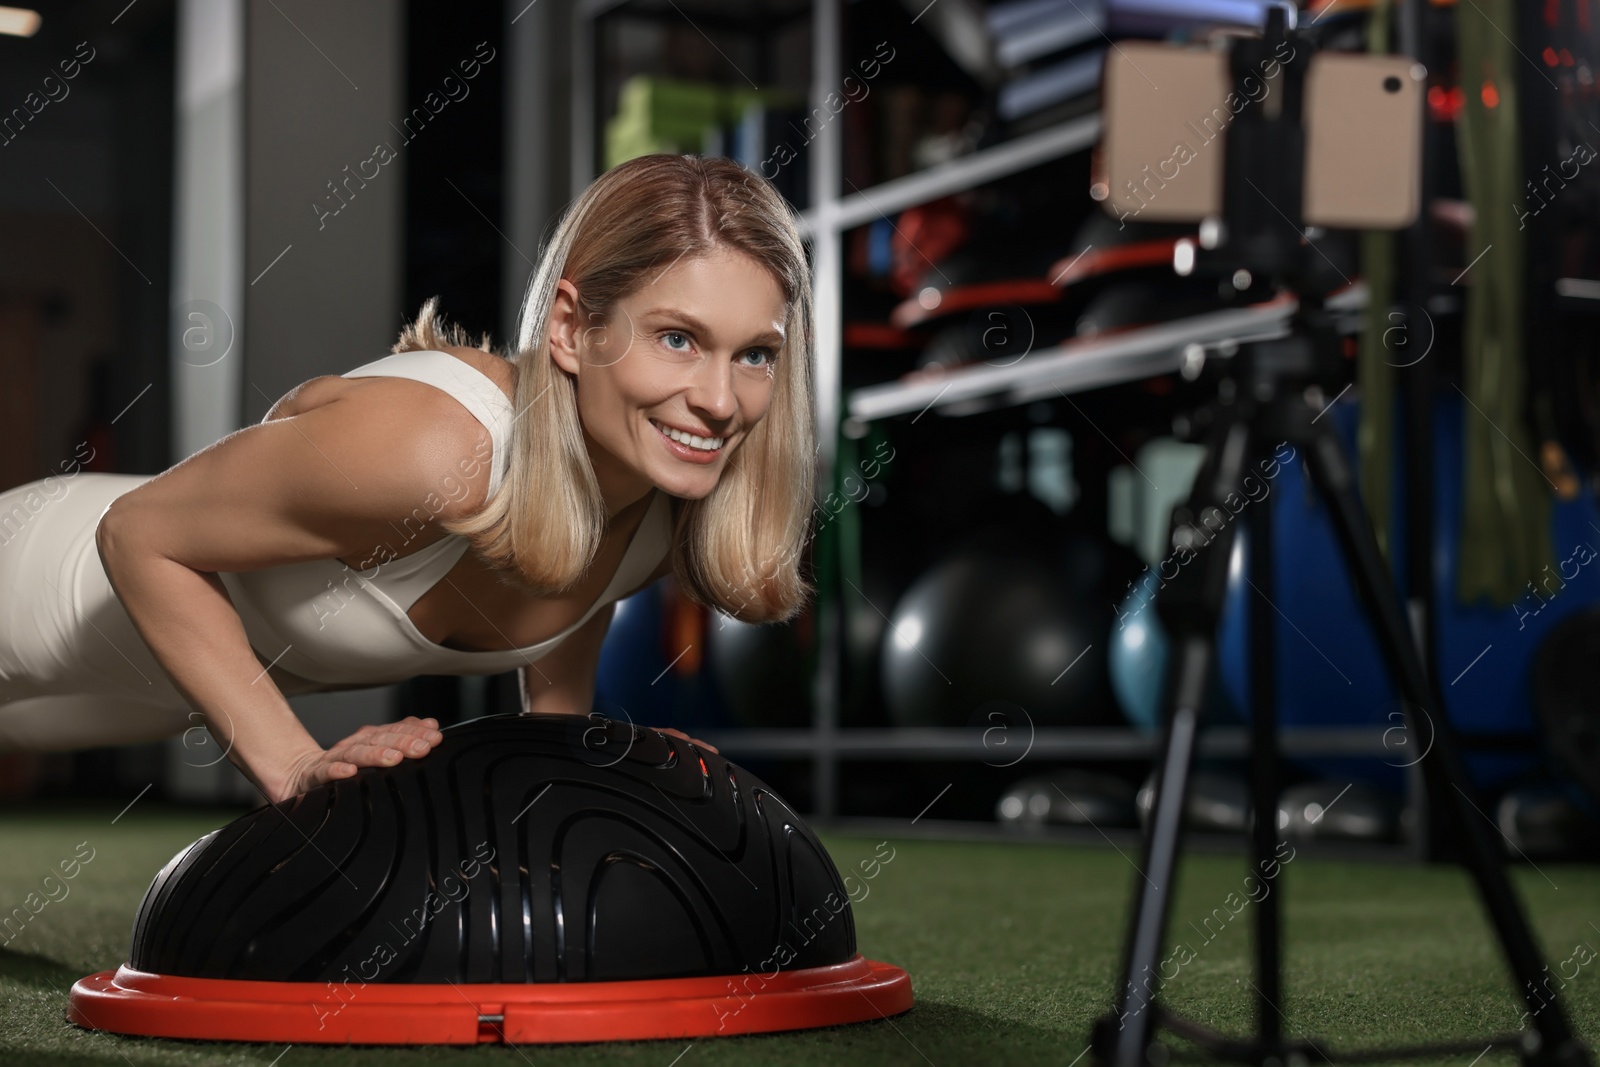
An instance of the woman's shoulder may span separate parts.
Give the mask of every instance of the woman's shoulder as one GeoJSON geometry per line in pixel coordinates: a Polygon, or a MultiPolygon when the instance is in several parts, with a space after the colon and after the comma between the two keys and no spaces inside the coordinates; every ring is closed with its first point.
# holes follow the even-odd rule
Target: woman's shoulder
{"type": "Polygon", "coordinates": [[[436,349],[400,351],[388,357],[401,365],[386,366],[384,360],[374,361],[344,375],[307,382],[308,403],[321,398],[332,399],[340,396],[340,385],[318,386],[327,380],[383,397],[376,402],[384,411],[404,411],[418,421],[426,419],[443,430],[454,426],[455,435],[472,439],[467,444],[476,445],[480,437],[503,434],[508,410],[514,410],[516,369],[507,359],[479,349],[463,347],[443,347],[436,349]],[[490,402],[490,390],[497,390],[503,404],[490,402]]]}
{"type": "MultiPolygon", "coordinates": [[[[303,413],[353,393],[356,389],[369,390],[373,387],[410,389],[390,384],[415,380],[399,375],[375,374],[353,377],[337,374],[320,375],[306,380],[288,390],[269,409],[261,421],[268,421],[303,413]]],[[[514,402],[516,369],[508,359],[479,349],[460,347],[449,347],[432,350],[447,354],[464,363],[495,384],[510,402],[514,402]]],[[[361,367],[375,366],[379,360],[361,367]]]]}
{"type": "MultiPolygon", "coordinates": [[[[331,413],[345,428],[351,441],[383,453],[394,472],[405,471],[404,481],[419,487],[451,486],[449,519],[464,516],[481,506],[490,488],[491,459],[495,446],[491,429],[454,395],[424,381],[402,376],[377,375],[350,377],[327,375],[307,380],[284,394],[263,417],[263,423],[318,411],[318,418],[331,413]]],[[[512,382],[488,361],[499,358],[479,351],[484,363],[468,357],[463,359],[505,392],[512,382]]]]}
{"type": "Polygon", "coordinates": [[[438,349],[466,363],[489,379],[514,403],[516,378],[516,367],[507,359],[494,353],[471,347],[446,346],[438,349]]]}

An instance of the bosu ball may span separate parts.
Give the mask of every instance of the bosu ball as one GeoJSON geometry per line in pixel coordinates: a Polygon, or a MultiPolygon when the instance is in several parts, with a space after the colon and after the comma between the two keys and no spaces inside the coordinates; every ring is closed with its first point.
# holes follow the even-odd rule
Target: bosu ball
{"type": "Polygon", "coordinates": [[[80,980],[72,989],[67,1017],[80,1026],[131,1035],[272,1042],[394,1044],[554,1043],[728,1035],[810,1028],[885,1018],[909,1010],[914,998],[906,971],[859,955],[848,893],[827,851],[802,819],[767,784],[719,755],[677,738],[596,715],[493,715],[450,726],[429,756],[359,774],[251,812],[182,849],[155,877],[136,915],[127,964],[80,980]]]}

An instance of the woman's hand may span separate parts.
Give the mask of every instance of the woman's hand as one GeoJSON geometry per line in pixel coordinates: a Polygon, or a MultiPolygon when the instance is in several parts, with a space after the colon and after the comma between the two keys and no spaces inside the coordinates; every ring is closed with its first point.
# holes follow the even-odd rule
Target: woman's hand
{"type": "Polygon", "coordinates": [[[718,749],[707,743],[691,737],[675,729],[669,728],[656,728],[658,732],[672,735],[709,750],[714,753],[718,753],[718,749]]]}
{"type": "Polygon", "coordinates": [[[281,785],[269,792],[269,801],[276,803],[330,782],[354,776],[361,767],[395,766],[405,758],[421,758],[443,739],[436,719],[411,716],[400,722],[364,726],[349,737],[325,750],[319,748],[307,753],[294,762],[281,785]]]}

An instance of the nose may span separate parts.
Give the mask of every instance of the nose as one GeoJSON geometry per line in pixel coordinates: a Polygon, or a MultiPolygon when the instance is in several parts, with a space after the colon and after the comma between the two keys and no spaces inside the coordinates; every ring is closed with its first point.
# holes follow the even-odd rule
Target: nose
{"type": "Polygon", "coordinates": [[[738,407],[733,384],[734,369],[730,359],[712,357],[701,360],[692,373],[692,379],[687,398],[688,405],[709,422],[721,422],[731,418],[738,407]]]}

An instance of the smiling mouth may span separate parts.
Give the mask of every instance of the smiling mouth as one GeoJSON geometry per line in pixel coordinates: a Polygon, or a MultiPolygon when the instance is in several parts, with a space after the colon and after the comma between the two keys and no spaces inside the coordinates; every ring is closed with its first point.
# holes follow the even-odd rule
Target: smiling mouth
{"type": "Polygon", "coordinates": [[[713,452],[719,451],[725,442],[726,437],[704,437],[687,433],[681,430],[666,425],[652,418],[650,423],[665,437],[684,446],[698,451],[713,452]]]}

